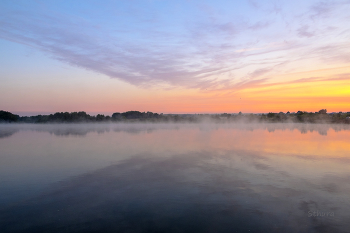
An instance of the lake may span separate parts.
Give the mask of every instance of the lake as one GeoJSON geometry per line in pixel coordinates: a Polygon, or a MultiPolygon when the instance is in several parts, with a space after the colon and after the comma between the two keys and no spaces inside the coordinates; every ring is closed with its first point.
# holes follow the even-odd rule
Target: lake
{"type": "Polygon", "coordinates": [[[350,129],[349,125],[283,124],[136,124],[4,124],[0,125],[0,232],[215,232],[350,232],[350,129]]]}

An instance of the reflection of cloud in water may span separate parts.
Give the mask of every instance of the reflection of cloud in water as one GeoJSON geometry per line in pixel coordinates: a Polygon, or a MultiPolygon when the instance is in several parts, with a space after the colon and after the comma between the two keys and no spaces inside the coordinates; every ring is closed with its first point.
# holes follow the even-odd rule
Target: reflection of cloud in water
{"type": "Polygon", "coordinates": [[[270,161],[260,154],[248,153],[241,151],[202,151],[175,155],[164,158],[155,158],[150,154],[143,154],[104,168],[58,183],[44,194],[0,211],[0,231],[4,232],[28,230],[34,232],[41,232],[47,230],[54,232],[102,231],[107,232],[343,232],[350,228],[348,209],[331,201],[332,196],[349,190],[337,188],[331,184],[346,185],[347,178],[329,175],[319,180],[306,177],[298,177],[291,173],[264,164],[270,161]],[[314,210],[333,211],[337,214],[332,218],[310,218],[307,213],[314,210]]]}
{"type": "Polygon", "coordinates": [[[124,132],[132,134],[136,134],[144,132],[151,133],[157,130],[177,130],[185,128],[196,128],[202,131],[214,131],[220,129],[232,129],[249,131],[253,132],[255,130],[266,130],[271,133],[276,131],[295,130],[299,131],[302,134],[306,134],[310,132],[316,131],[321,135],[327,136],[327,132],[332,129],[336,132],[344,130],[350,130],[350,126],[342,124],[299,124],[277,123],[247,124],[216,124],[212,123],[204,124],[194,124],[158,123],[160,124],[154,123],[144,124],[140,123],[122,124],[115,123],[107,124],[96,124],[90,123],[92,124],[12,124],[0,125],[0,138],[4,138],[10,136],[15,133],[21,131],[28,130],[40,132],[47,132],[56,136],[85,136],[89,133],[94,133],[103,134],[111,131],[116,132],[124,132]]]}

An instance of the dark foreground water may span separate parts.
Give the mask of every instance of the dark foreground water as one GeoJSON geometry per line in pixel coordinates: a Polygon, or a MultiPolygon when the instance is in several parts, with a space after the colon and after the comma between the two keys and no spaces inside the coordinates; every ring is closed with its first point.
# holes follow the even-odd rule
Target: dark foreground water
{"type": "Polygon", "coordinates": [[[0,125],[0,232],[210,232],[350,232],[350,127],[341,125],[299,125],[275,124],[255,125],[175,124],[73,125],[0,125]]]}

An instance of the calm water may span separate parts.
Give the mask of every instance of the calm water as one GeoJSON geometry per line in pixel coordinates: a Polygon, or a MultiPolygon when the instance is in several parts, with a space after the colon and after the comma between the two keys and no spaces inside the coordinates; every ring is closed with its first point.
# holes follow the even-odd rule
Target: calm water
{"type": "Polygon", "coordinates": [[[72,125],[0,125],[0,232],[212,232],[350,232],[350,127],[341,125],[307,125],[267,124],[263,125],[197,124],[131,124],[127,125],[111,124],[72,125]]]}

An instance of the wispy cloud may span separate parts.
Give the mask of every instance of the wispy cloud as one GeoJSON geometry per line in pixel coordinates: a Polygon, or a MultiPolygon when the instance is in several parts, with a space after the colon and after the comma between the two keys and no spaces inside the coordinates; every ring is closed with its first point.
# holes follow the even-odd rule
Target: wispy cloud
{"type": "Polygon", "coordinates": [[[338,7],[345,5],[350,4],[350,1],[346,1],[321,1],[317,2],[310,7],[310,11],[311,13],[310,17],[312,18],[321,17],[329,17],[332,12],[338,7]]]}
{"type": "Polygon", "coordinates": [[[302,37],[306,37],[310,38],[308,37],[313,37],[314,35],[315,34],[309,31],[309,27],[307,26],[303,26],[301,27],[296,31],[298,31],[298,35],[302,37]]]}
{"type": "Polygon", "coordinates": [[[249,74],[249,77],[252,78],[260,77],[260,76],[264,75],[272,70],[272,68],[261,68],[263,69],[258,69],[249,74]]]}
{"type": "MultiPolygon", "coordinates": [[[[343,73],[345,74],[341,74],[324,77],[314,77],[302,78],[294,80],[282,82],[278,82],[268,83],[268,79],[264,79],[254,80],[254,82],[248,83],[242,83],[245,85],[247,84],[249,89],[254,88],[258,89],[261,88],[265,88],[279,86],[283,87],[284,86],[289,86],[289,84],[300,84],[324,82],[341,81],[350,81],[350,73],[343,73]]],[[[240,90],[241,88],[238,88],[234,90],[240,90]]],[[[236,86],[240,87],[240,85],[236,86]]]]}
{"type": "MultiPolygon", "coordinates": [[[[260,77],[272,71],[276,71],[274,65],[290,63],[294,60],[300,59],[300,54],[309,54],[301,59],[309,59],[312,56],[320,61],[324,60],[323,54],[327,53],[340,62],[349,62],[349,57],[346,49],[339,49],[344,45],[342,39],[348,37],[348,32],[331,42],[327,43],[318,39],[310,22],[316,18],[327,15],[339,8],[340,4],[345,5],[350,1],[338,2],[320,2],[309,7],[308,17],[314,18],[300,26],[298,21],[292,25],[297,32],[294,38],[289,29],[279,27],[277,21],[279,16],[271,16],[267,14],[262,18],[251,20],[247,17],[231,17],[221,15],[211,6],[202,4],[200,16],[197,21],[194,15],[190,15],[191,20],[176,21],[163,18],[152,11],[145,13],[139,12],[141,16],[134,18],[133,13],[119,13],[121,18],[109,17],[119,23],[105,25],[99,22],[67,13],[55,11],[37,7],[34,11],[8,7],[1,10],[0,23],[0,38],[27,45],[43,51],[53,58],[70,64],[115,78],[140,87],[161,87],[166,88],[177,87],[204,89],[239,88],[265,82],[260,77]],[[128,18],[131,22],[123,24],[116,19],[128,18]]],[[[338,30],[344,32],[349,26],[345,25],[340,28],[329,25],[325,26],[334,28],[327,33],[334,33],[338,30]]],[[[249,0],[250,4],[256,11],[260,11],[260,5],[255,1],[249,0]]],[[[283,4],[276,5],[271,3],[277,13],[282,14],[283,4]]]]}

